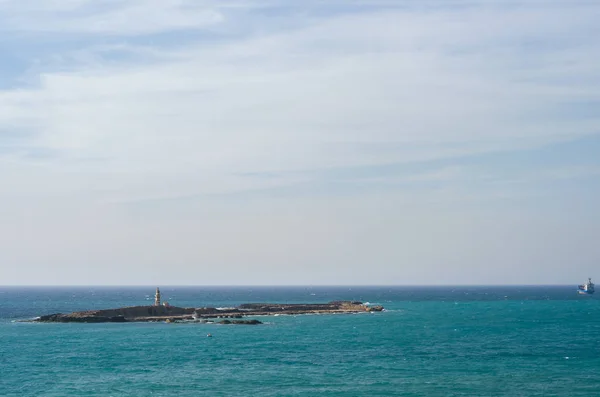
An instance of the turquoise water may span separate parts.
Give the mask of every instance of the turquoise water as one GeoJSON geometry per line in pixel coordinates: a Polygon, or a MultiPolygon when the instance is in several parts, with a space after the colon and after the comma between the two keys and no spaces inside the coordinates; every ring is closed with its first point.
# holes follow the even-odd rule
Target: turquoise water
{"type": "Polygon", "coordinates": [[[264,325],[252,326],[232,325],[147,323],[133,324],[49,324],[20,323],[13,320],[51,313],[149,303],[154,288],[0,288],[0,396],[397,396],[600,396],[600,298],[575,295],[573,287],[414,288],[402,287],[239,288],[161,287],[165,299],[178,306],[231,306],[247,302],[325,302],[336,299],[353,299],[384,305],[387,310],[383,313],[346,315],[315,315],[263,317],[264,325]]]}

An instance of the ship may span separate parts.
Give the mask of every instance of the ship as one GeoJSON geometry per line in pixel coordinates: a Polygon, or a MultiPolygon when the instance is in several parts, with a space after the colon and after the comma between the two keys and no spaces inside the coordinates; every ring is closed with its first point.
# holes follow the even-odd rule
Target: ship
{"type": "Polygon", "coordinates": [[[581,285],[579,285],[577,290],[579,294],[588,295],[594,294],[595,290],[594,286],[594,282],[593,284],[590,277],[587,282],[581,285]]]}

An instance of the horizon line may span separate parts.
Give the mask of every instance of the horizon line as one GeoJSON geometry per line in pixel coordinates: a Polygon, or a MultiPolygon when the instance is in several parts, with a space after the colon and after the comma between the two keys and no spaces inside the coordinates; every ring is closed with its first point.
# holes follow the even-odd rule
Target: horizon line
{"type": "Polygon", "coordinates": [[[9,287],[13,287],[34,288],[39,287],[62,288],[76,287],[77,288],[85,288],[89,287],[96,288],[153,288],[158,287],[162,288],[181,287],[224,288],[222,287],[235,288],[244,288],[248,287],[259,288],[284,287],[285,288],[320,288],[343,287],[443,287],[565,287],[579,284],[570,282],[569,284],[315,284],[232,284],[228,285],[224,284],[212,284],[208,285],[194,284],[157,284],[57,284],[14,284],[0,285],[0,288],[9,287]]]}

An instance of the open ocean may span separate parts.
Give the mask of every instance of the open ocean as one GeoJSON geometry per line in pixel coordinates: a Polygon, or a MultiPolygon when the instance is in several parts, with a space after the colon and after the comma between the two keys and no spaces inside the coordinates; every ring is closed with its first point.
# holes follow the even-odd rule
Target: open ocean
{"type": "Polygon", "coordinates": [[[205,306],[228,307],[250,302],[327,302],[333,300],[359,300],[385,306],[386,311],[379,313],[262,317],[263,325],[169,324],[165,323],[97,324],[55,324],[21,323],[14,321],[52,313],[89,309],[151,304],[155,287],[0,287],[0,396],[310,396],[600,396],[600,297],[577,296],[575,286],[537,287],[161,287],[164,299],[177,306],[205,306]]]}

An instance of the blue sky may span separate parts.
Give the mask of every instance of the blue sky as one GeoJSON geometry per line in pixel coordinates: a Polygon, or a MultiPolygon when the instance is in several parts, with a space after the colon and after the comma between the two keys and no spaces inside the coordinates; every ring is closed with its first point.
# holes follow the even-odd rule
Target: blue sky
{"type": "Polygon", "coordinates": [[[574,283],[593,276],[600,259],[600,211],[596,210],[600,195],[600,29],[597,21],[600,5],[587,1],[365,1],[270,1],[106,0],[18,1],[0,0],[0,225],[0,284],[491,284],[574,283]]]}

